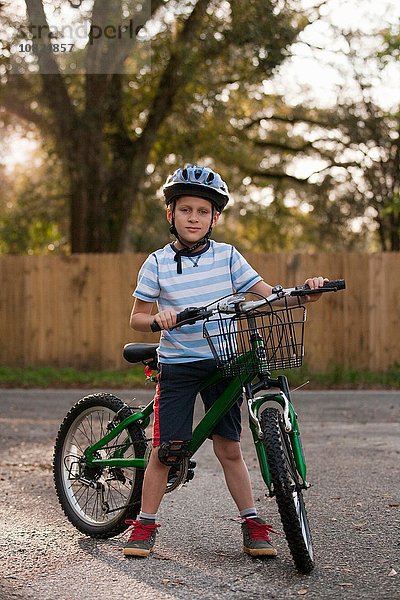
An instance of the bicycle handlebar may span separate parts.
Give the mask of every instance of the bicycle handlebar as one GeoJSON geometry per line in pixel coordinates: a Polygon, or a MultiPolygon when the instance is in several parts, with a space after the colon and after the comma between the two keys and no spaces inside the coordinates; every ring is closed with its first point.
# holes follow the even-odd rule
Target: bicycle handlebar
{"type": "MultiPolygon", "coordinates": [[[[215,312],[207,307],[189,307],[177,314],[177,320],[176,324],[172,329],[179,327],[182,325],[195,324],[198,320],[203,320],[215,312]]],[[[151,332],[158,332],[162,330],[158,323],[154,320],[151,326],[151,332]]]]}
{"type": "MultiPolygon", "coordinates": [[[[304,284],[291,288],[284,288],[277,284],[273,289],[271,295],[266,298],[261,297],[260,300],[244,302],[244,296],[229,299],[225,299],[223,306],[220,302],[213,309],[211,306],[199,307],[189,307],[177,314],[177,323],[170,330],[189,324],[193,324],[210,316],[219,312],[230,314],[242,314],[289,296],[299,297],[329,292],[335,292],[346,289],[345,279],[338,279],[325,282],[323,286],[315,289],[310,289],[308,285],[304,284]]],[[[154,320],[150,327],[152,332],[158,332],[162,329],[155,320],[154,320]]]]}
{"type": "Polygon", "coordinates": [[[344,290],[346,287],[344,279],[340,279],[336,280],[330,280],[324,283],[324,285],[322,288],[318,288],[311,290],[308,285],[304,284],[299,286],[296,286],[295,291],[290,294],[292,296],[300,296],[309,295],[326,292],[331,291],[337,291],[344,290]]]}

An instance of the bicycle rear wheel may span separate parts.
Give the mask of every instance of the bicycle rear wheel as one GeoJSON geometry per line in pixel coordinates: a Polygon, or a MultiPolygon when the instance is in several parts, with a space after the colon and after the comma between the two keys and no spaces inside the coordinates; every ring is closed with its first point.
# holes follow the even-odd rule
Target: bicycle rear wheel
{"type": "MultiPolygon", "coordinates": [[[[106,435],[114,427],[132,413],[131,409],[113,394],[93,394],[82,399],[69,411],[60,427],[54,449],[53,470],[56,492],[63,511],[71,523],[81,532],[95,538],[108,538],[118,534],[126,528],[125,519],[136,517],[139,510],[144,473],[142,469],[111,467],[90,467],[85,464],[84,450],[106,435]]],[[[105,459],[120,456],[127,458],[140,458],[144,456],[146,448],[145,434],[139,424],[132,424],[97,453],[97,458],[105,459]]]]}
{"type": "Polygon", "coordinates": [[[310,573],[314,567],[314,559],[310,527],[305,507],[300,481],[295,464],[288,435],[285,430],[281,414],[276,408],[267,408],[262,412],[260,422],[264,437],[264,445],[266,452],[277,503],[286,539],[297,569],[302,573],[310,573]]]}

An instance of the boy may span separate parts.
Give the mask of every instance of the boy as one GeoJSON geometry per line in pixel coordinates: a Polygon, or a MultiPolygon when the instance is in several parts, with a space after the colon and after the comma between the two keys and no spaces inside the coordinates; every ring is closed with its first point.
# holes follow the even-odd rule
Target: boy
{"type": "MultiPolygon", "coordinates": [[[[203,306],[234,292],[255,292],[264,296],[271,295],[272,288],[258,275],[233,246],[209,240],[212,229],[229,200],[229,193],[226,185],[218,174],[210,169],[190,165],[174,172],[167,180],[163,189],[167,207],[167,218],[176,241],[150,255],[140,270],[130,322],[132,328],[139,331],[149,331],[154,320],[162,330],[158,354],[160,370],[154,406],[153,447],[145,473],[140,514],[132,526],[131,535],[123,551],[125,556],[148,556],[153,548],[158,527],[156,515],[165,491],[170,466],[162,461],[173,440],[190,440],[192,432],[193,409],[200,382],[215,366],[208,343],[202,338],[202,323],[169,331],[176,323],[176,315],[188,306],[203,306]],[[156,316],[151,314],[154,301],[159,305],[156,316]]],[[[275,556],[277,552],[270,539],[271,527],[257,515],[248,471],[243,459],[240,446],[240,400],[218,424],[212,435],[213,449],[222,466],[227,486],[243,520],[242,526],[244,551],[252,556],[275,556]]],[[[202,398],[207,410],[228,383],[223,382],[203,393],[202,398]]],[[[323,286],[324,280],[321,276],[306,280],[311,289],[323,286]]],[[[321,295],[306,296],[306,301],[316,301],[321,295]]]]}

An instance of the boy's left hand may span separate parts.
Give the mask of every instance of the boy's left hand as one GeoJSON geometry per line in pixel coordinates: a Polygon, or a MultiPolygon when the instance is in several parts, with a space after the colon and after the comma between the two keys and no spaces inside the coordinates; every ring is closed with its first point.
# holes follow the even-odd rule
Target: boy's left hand
{"type": "MultiPolygon", "coordinates": [[[[326,278],[322,277],[315,277],[311,278],[308,278],[305,282],[305,284],[309,286],[310,289],[316,289],[323,286],[325,282],[330,281],[326,278]]],[[[313,302],[317,301],[321,298],[322,294],[313,294],[309,296],[305,296],[306,302],[313,302]]]]}

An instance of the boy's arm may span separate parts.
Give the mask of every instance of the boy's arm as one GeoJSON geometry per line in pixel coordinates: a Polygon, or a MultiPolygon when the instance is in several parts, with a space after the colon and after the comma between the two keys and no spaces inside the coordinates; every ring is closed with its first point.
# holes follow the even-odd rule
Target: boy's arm
{"type": "Polygon", "coordinates": [[[162,311],[153,316],[152,309],[154,303],[145,301],[135,298],[130,318],[130,326],[135,330],[145,332],[149,332],[151,329],[151,325],[155,319],[161,328],[162,329],[168,329],[176,324],[176,312],[171,310],[162,311]]]}
{"type": "Polygon", "coordinates": [[[272,288],[270,285],[263,281],[259,281],[248,290],[248,292],[253,292],[261,295],[265,297],[267,297],[272,294],[272,288]]]}

